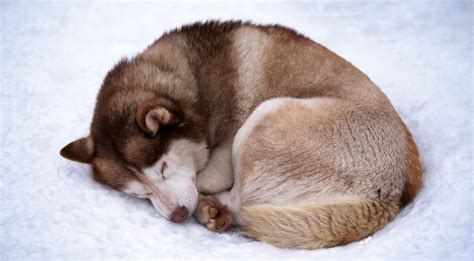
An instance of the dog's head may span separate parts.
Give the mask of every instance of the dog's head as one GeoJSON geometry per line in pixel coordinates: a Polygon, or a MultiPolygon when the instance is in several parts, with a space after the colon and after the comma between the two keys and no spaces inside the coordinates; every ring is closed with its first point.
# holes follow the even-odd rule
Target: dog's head
{"type": "Polygon", "coordinates": [[[61,155],[68,159],[93,165],[93,178],[100,183],[133,196],[150,199],[153,205],[161,214],[174,222],[181,222],[194,212],[197,202],[198,193],[195,184],[196,173],[203,168],[208,158],[208,150],[202,121],[192,108],[191,99],[178,99],[182,82],[173,78],[171,73],[164,71],[152,64],[138,60],[123,60],[108,73],[98,95],[89,136],[73,141],[61,150],[61,155]]]}

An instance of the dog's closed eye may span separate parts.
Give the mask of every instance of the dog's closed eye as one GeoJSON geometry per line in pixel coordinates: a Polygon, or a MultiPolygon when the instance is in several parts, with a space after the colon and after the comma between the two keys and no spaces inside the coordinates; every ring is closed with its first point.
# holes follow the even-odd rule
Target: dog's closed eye
{"type": "Polygon", "coordinates": [[[146,198],[151,196],[153,194],[151,193],[147,193],[143,194],[137,193],[130,193],[130,195],[135,197],[142,198],[146,198]]]}
{"type": "Polygon", "coordinates": [[[167,167],[167,163],[165,162],[163,162],[160,169],[161,174],[164,179],[165,177],[164,172],[167,167]]]}

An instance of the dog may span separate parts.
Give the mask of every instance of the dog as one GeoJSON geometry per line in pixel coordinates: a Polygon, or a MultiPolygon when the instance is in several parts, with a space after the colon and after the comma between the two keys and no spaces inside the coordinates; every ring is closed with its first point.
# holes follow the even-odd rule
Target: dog
{"type": "Polygon", "coordinates": [[[92,165],[94,179],[100,183],[135,197],[150,199],[157,211],[173,222],[182,222],[192,215],[211,231],[222,232],[233,226],[237,226],[243,235],[281,247],[311,249],[336,246],[361,239],[377,231],[394,218],[401,208],[414,199],[422,184],[422,171],[417,147],[409,131],[385,95],[365,74],[331,51],[291,29],[277,25],[256,25],[248,22],[232,21],[226,22],[211,21],[189,25],[167,32],[142,52],[130,59],[123,59],[108,72],[98,94],[89,136],[73,141],[59,152],[64,158],[92,165]]]}

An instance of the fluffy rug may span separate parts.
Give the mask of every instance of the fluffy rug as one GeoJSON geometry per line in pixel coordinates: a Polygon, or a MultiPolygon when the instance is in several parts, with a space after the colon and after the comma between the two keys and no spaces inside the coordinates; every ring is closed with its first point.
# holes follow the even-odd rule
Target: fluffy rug
{"type": "Polygon", "coordinates": [[[216,258],[299,258],[416,259],[472,259],[473,249],[472,119],[473,73],[472,2],[434,1],[379,2],[373,1],[336,1],[284,3],[207,3],[67,2],[4,2],[0,4],[1,60],[1,126],[1,161],[0,260],[22,259],[185,258],[207,259],[216,258]],[[123,56],[131,56],[143,49],[165,31],[183,24],[211,18],[250,20],[261,23],[279,23],[293,28],[331,49],[365,72],[388,96],[414,135],[421,152],[424,170],[424,188],[414,202],[403,210],[399,216],[381,231],[361,241],[335,248],[309,251],[281,249],[240,236],[236,231],[222,234],[211,233],[191,219],[180,225],[170,223],[160,216],[147,201],[131,198],[96,184],[90,178],[91,172],[88,166],[63,160],[58,153],[61,147],[72,140],[87,134],[97,91],[106,72],[123,56]]]}

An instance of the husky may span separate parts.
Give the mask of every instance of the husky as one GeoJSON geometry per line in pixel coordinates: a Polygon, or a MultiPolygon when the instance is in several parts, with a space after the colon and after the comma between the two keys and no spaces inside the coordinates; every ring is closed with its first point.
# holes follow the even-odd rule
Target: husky
{"type": "Polygon", "coordinates": [[[319,44],[289,28],[277,25],[256,25],[248,22],[232,21],[226,22],[211,21],[189,25],[167,32],[142,52],[130,59],[122,59],[107,74],[98,94],[89,136],[73,141],[59,152],[64,158],[92,165],[94,179],[102,184],[135,197],[149,199],[158,212],[173,222],[180,223],[192,215],[210,231],[221,232],[235,226],[243,235],[281,247],[311,249],[336,246],[361,239],[377,231],[394,218],[401,208],[414,199],[422,184],[422,171],[417,147],[409,131],[383,92],[363,73],[347,61],[319,44]]]}

